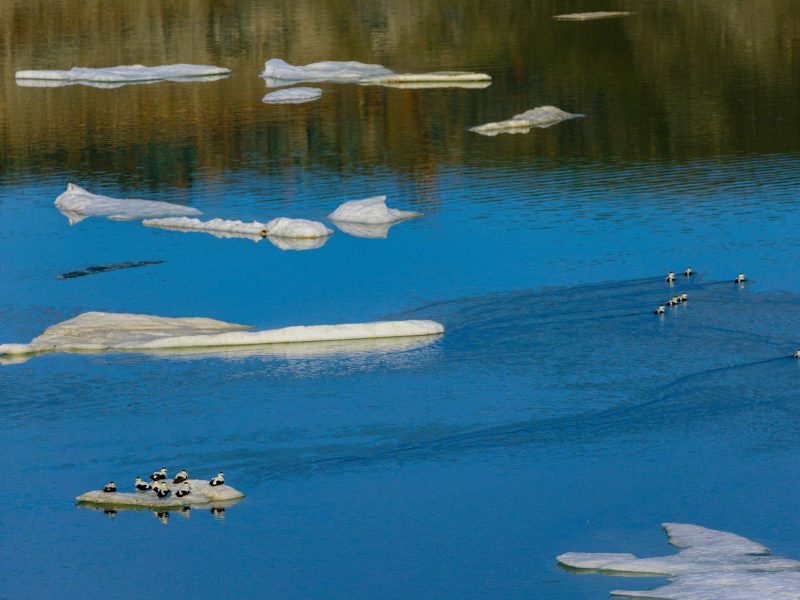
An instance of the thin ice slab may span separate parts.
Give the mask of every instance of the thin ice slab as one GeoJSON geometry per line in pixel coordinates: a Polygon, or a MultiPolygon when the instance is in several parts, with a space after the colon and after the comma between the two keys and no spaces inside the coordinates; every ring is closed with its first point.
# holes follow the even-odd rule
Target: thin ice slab
{"type": "Polygon", "coordinates": [[[386,204],[386,195],[377,196],[361,200],[348,201],[341,204],[335,211],[328,215],[328,219],[335,222],[366,224],[380,224],[395,223],[407,219],[420,216],[422,213],[389,208],[386,204]]]}
{"type": "Polygon", "coordinates": [[[181,216],[193,216],[203,214],[198,209],[160,201],[133,199],[119,199],[91,193],[73,183],[69,183],[65,192],[56,199],[55,205],[68,219],[71,225],[79,222],[91,216],[100,216],[115,220],[133,220],[162,217],[181,216]]]}
{"type": "Polygon", "coordinates": [[[262,102],[269,104],[299,104],[314,101],[320,98],[322,94],[321,88],[305,87],[295,87],[276,91],[267,94],[262,98],[262,102]]]}
{"type": "Polygon", "coordinates": [[[541,106],[514,116],[510,119],[498,122],[493,122],[471,128],[470,131],[484,135],[493,136],[502,133],[527,133],[533,128],[546,128],[566,120],[584,117],[584,114],[566,112],[554,106],[541,106]]]}
{"type": "Polygon", "coordinates": [[[648,575],[669,577],[670,583],[657,589],[642,591],[616,590],[611,592],[613,596],[640,598],[658,598],[666,600],[753,600],[767,598],[780,598],[800,600],[800,561],[772,556],[768,547],[735,534],[688,524],[664,523],[664,528],[672,545],[682,549],[676,554],[661,557],[641,558],[625,553],[566,553],[557,557],[558,562],[570,568],[613,575],[648,575]]]}
{"type": "Polygon", "coordinates": [[[154,491],[117,492],[107,493],[100,490],[89,491],[75,498],[78,502],[102,506],[122,508],[128,507],[137,508],[174,508],[199,506],[217,503],[226,503],[243,498],[244,494],[238,490],[226,484],[218,486],[211,486],[207,480],[189,479],[190,494],[182,497],[176,497],[175,492],[184,486],[167,481],[167,485],[172,494],[165,498],[159,498],[154,491]]]}
{"type": "Polygon", "coordinates": [[[602,19],[628,16],[634,13],[627,11],[597,11],[593,12],[575,13],[557,15],[552,18],[559,20],[580,21],[602,19]]]}
{"type": "Polygon", "coordinates": [[[92,68],[74,67],[68,71],[60,70],[27,70],[17,71],[15,75],[18,84],[33,87],[50,87],[79,84],[109,84],[116,86],[122,84],[151,82],[167,80],[180,82],[219,78],[230,74],[230,69],[215,66],[186,64],[172,64],[159,66],[127,65],[103,68],[92,68]],[[37,85],[36,82],[44,82],[44,85],[37,85]]]}
{"type": "Polygon", "coordinates": [[[437,322],[424,320],[386,321],[365,323],[288,327],[249,332],[252,327],[199,317],[177,318],[124,313],[88,312],[48,328],[28,344],[0,344],[0,355],[20,355],[53,352],[93,352],[109,350],[128,351],[143,351],[174,348],[248,346],[265,344],[368,339],[442,334],[445,328],[437,322]]]}
{"type": "Polygon", "coordinates": [[[217,218],[206,221],[194,218],[180,217],[168,217],[170,218],[150,219],[143,220],[142,224],[145,226],[185,232],[204,232],[220,237],[231,238],[233,237],[251,239],[258,242],[267,235],[266,224],[257,221],[245,222],[238,220],[229,220],[217,218]]]}

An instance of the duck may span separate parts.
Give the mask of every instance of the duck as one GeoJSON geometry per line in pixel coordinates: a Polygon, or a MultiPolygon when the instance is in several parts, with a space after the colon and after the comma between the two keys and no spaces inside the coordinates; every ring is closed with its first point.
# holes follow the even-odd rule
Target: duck
{"type": "Polygon", "coordinates": [[[117,492],[117,487],[114,481],[109,481],[103,488],[103,492],[106,493],[113,493],[117,492]]]}
{"type": "Polygon", "coordinates": [[[159,471],[155,471],[150,475],[150,479],[153,481],[165,480],[167,477],[167,471],[166,467],[162,467],[159,471]]]}
{"type": "Polygon", "coordinates": [[[265,228],[266,229],[262,229],[259,234],[260,235],[262,239],[267,238],[269,234],[267,229],[265,228]]]}
{"type": "Polygon", "coordinates": [[[800,358],[800,349],[798,349],[794,354],[793,356],[796,358],[800,358]]]}
{"type": "Polygon", "coordinates": [[[160,498],[165,498],[169,496],[171,492],[168,487],[165,481],[159,480],[156,484],[152,486],[153,491],[155,491],[156,495],[160,498]]]}
{"type": "Polygon", "coordinates": [[[684,276],[689,277],[693,275],[693,271],[690,265],[689,267],[687,267],[683,273],[684,276]]]}
{"type": "Polygon", "coordinates": [[[666,303],[670,306],[676,306],[680,301],[678,296],[676,296],[672,298],[666,303]]]}
{"type": "Polygon", "coordinates": [[[213,487],[224,485],[224,474],[221,470],[218,474],[209,481],[209,485],[213,487]]]}
{"type": "Polygon", "coordinates": [[[665,306],[661,305],[654,311],[654,314],[659,315],[661,315],[665,313],[665,306]]]}
{"type": "Polygon", "coordinates": [[[670,271],[666,277],[665,276],[665,281],[669,283],[674,282],[676,278],[674,272],[670,271]]]}
{"type": "Polygon", "coordinates": [[[188,472],[184,469],[177,473],[174,479],[173,478],[173,483],[181,483],[188,480],[189,476],[188,472]]]}
{"type": "Polygon", "coordinates": [[[175,493],[176,497],[183,497],[190,494],[191,492],[188,481],[183,481],[181,486],[175,493]]]}
{"type": "Polygon", "coordinates": [[[151,489],[151,485],[146,482],[142,480],[140,476],[135,477],[135,488],[140,491],[143,491],[151,489]]]}
{"type": "Polygon", "coordinates": [[[741,273],[735,278],[734,283],[744,283],[746,280],[745,274],[741,273]]]}
{"type": "Polygon", "coordinates": [[[685,292],[681,294],[680,297],[681,302],[687,302],[688,300],[688,293],[685,293],[685,292]]]}

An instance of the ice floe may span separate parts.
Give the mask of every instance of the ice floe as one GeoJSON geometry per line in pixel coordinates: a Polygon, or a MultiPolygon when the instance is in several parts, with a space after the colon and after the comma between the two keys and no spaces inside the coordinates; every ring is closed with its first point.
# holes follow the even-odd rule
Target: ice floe
{"type": "Polygon", "coordinates": [[[430,85],[440,87],[447,85],[465,85],[479,83],[483,88],[491,82],[491,78],[488,74],[459,71],[442,71],[416,74],[410,73],[397,73],[381,65],[360,63],[355,61],[324,61],[301,66],[292,65],[281,59],[272,58],[266,61],[261,77],[265,78],[269,87],[284,85],[286,81],[326,82],[416,86],[430,85]]]}
{"type": "Polygon", "coordinates": [[[215,80],[229,75],[231,71],[226,68],[206,65],[172,64],[151,67],[142,65],[126,65],[102,68],[91,68],[73,67],[70,71],[58,70],[24,70],[16,72],[15,77],[18,85],[30,87],[58,87],[77,84],[94,85],[101,87],[116,87],[132,83],[143,83],[167,80],[181,82],[192,81],[215,80]]]}
{"type": "Polygon", "coordinates": [[[262,102],[269,104],[297,104],[309,102],[319,99],[322,94],[321,88],[303,87],[295,87],[276,91],[267,94],[262,98],[262,102]]]}
{"type": "Polygon", "coordinates": [[[98,312],[87,312],[47,328],[43,333],[27,344],[0,344],[0,355],[33,354],[51,352],[122,350],[134,351],[178,348],[257,345],[283,343],[352,340],[442,334],[444,327],[437,322],[424,320],[386,321],[366,323],[288,327],[249,332],[252,327],[199,317],[177,318],[138,314],[98,312]]]}
{"type": "Polygon", "coordinates": [[[238,220],[228,220],[217,218],[206,221],[194,218],[178,217],[168,217],[170,218],[150,219],[143,220],[142,225],[184,232],[200,232],[209,233],[218,237],[234,238],[244,238],[259,241],[267,235],[266,224],[257,221],[253,221],[249,223],[238,220]]]}
{"type": "Polygon", "coordinates": [[[600,19],[627,16],[634,13],[627,11],[596,11],[594,12],[574,13],[557,15],[552,18],[559,20],[567,20],[580,21],[600,19]]]}
{"type": "Polygon", "coordinates": [[[133,199],[119,199],[91,193],[73,183],[69,183],[65,192],[56,199],[55,205],[68,219],[72,225],[92,216],[102,216],[116,220],[131,220],[175,216],[193,216],[203,214],[198,209],[160,201],[133,199]]]}
{"type": "Polygon", "coordinates": [[[266,224],[266,228],[270,237],[292,238],[299,239],[310,239],[327,237],[333,234],[333,231],[320,222],[303,219],[294,219],[283,217],[279,217],[271,220],[266,224]]]}
{"type": "Polygon", "coordinates": [[[546,128],[566,120],[584,117],[584,114],[566,112],[554,106],[541,106],[514,116],[510,119],[498,122],[493,122],[470,128],[470,131],[484,135],[492,136],[502,133],[527,133],[532,128],[546,128]]]}
{"type": "Polygon", "coordinates": [[[226,503],[243,498],[244,494],[238,490],[226,484],[212,487],[207,480],[189,479],[190,494],[179,498],[173,493],[181,488],[182,484],[174,484],[167,480],[167,485],[172,494],[165,498],[159,498],[153,491],[115,492],[106,493],[101,490],[89,491],[75,498],[78,502],[105,506],[121,507],[170,508],[226,503]]]}
{"type": "Polygon", "coordinates": [[[386,195],[344,202],[332,213],[328,217],[331,221],[351,223],[370,224],[378,224],[393,223],[410,218],[421,216],[420,212],[393,209],[386,206],[386,195]]]}
{"type": "Polygon", "coordinates": [[[672,545],[682,549],[676,554],[661,557],[639,558],[632,554],[600,553],[566,553],[557,557],[558,563],[575,569],[595,571],[613,575],[637,575],[666,576],[671,582],[657,589],[641,591],[615,590],[610,593],[614,596],[686,600],[753,600],[765,598],[783,598],[800,600],[800,561],[771,556],[769,548],[738,535],[688,524],[664,523],[664,528],[672,545]]]}

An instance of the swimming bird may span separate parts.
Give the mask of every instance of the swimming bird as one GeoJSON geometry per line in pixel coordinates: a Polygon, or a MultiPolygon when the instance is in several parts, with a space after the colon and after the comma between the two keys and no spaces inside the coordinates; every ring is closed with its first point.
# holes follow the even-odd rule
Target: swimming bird
{"type": "Polygon", "coordinates": [[[181,483],[187,480],[188,480],[189,476],[188,472],[184,469],[185,470],[182,470],[177,474],[173,480],[173,483],[181,483]]]}
{"type": "Polygon", "coordinates": [[[660,305],[654,312],[654,314],[659,315],[661,315],[665,313],[665,307],[662,305],[660,305]]]}
{"type": "Polygon", "coordinates": [[[744,283],[746,280],[746,278],[744,274],[742,273],[740,273],[734,281],[734,283],[744,283]]]}
{"type": "Polygon", "coordinates": [[[110,481],[103,487],[103,492],[108,493],[113,493],[117,491],[117,487],[114,481],[110,481]]]}
{"type": "Polygon", "coordinates": [[[189,485],[188,481],[183,481],[183,482],[180,488],[175,493],[176,497],[183,497],[190,494],[191,491],[189,485]]]}
{"type": "Polygon", "coordinates": [[[213,487],[224,485],[224,474],[221,470],[218,474],[209,481],[209,485],[213,487]]]}
{"type": "Polygon", "coordinates": [[[676,277],[674,272],[670,271],[666,277],[665,276],[665,281],[669,283],[674,282],[676,277]]]}
{"type": "Polygon", "coordinates": [[[140,476],[137,476],[135,480],[135,488],[138,490],[143,491],[151,489],[151,485],[146,482],[142,480],[140,476]]]}
{"type": "Polygon", "coordinates": [[[688,300],[688,293],[685,293],[685,292],[681,294],[680,298],[681,302],[687,302],[688,300]]]}
{"type": "Polygon", "coordinates": [[[165,481],[160,479],[157,483],[152,486],[152,488],[155,492],[158,497],[162,499],[168,497],[171,493],[165,481]]]}
{"type": "Polygon", "coordinates": [[[796,358],[800,358],[800,349],[798,349],[794,354],[793,356],[796,358]]]}
{"type": "Polygon", "coordinates": [[[159,471],[154,472],[150,475],[150,479],[153,481],[165,480],[167,477],[167,471],[166,467],[162,467],[159,471]]]}
{"type": "Polygon", "coordinates": [[[683,273],[683,275],[688,277],[693,275],[693,271],[691,267],[689,265],[683,273]]]}
{"type": "Polygon", "coordinates": [[[679,297],[676,296],[672,298],[666,303],[670,306],[674,306],[678,304],[680,302],[679,297]]]}

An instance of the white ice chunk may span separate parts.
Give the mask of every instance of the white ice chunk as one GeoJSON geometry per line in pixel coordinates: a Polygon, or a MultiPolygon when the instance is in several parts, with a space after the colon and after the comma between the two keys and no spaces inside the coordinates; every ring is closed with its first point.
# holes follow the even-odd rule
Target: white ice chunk
{"type": "Polygon", "coordinates": [[[183,487],[181,484],[174,484],[169,481],[165,482],[172,493],[166,498],[159,498],[153,491],[115,492],[107,493],[100,490],[89,491],[75,498],[78,502],[120,507],[168,508],[203,505],[215,503],[224,503],[243,498],[244,494],[238,490],[226,484],[218,486],[211,486],[207,480],[189,479],[190,494],[179,498],[173,493],[183,487]]]}
{"type": "Polygon", "coordinates": [[[366,199],[349,201],[343,203],[327,217],[332,221],[337,222],[367,224],[378,224],[393,223],[410,218],[421,216],[422,213],[389,208],[386,205],[386,195],[371,197],[366,199]]]}
{"type": "Polygon", "coordinates": [[[730,533],[687,524],[664,523],[664,527],[672,545],[683,549],[675,555],[639,559],[633,554],[584,553],[566,553],[557,557],[558,562],[572,568],[594,570],[610,574],[662,575],[670,578],[670,583],[657,589],[646,591],[615,590],[611,594],[618,596],[687,600],[785,598],[800,599],[800,561],[771,556],[769,548],[746,538],[730,533]]]}
{"type": "Polygon", "coordinates": [[[369,81],[361,83],[364,85],[380,85],[384,87],[399,89],[413,89],[417,90],[428,89],[442,89],[447,88],[470,89],[483,89],[491,86],[491,81],[414,81],[394,83],[390,82],[382,82],[369,81]]]}
{"type": "Polygon", "coordinates": [[[267,240],[276,247],[285,251],[303,251],[319,249],[326,244],[330,236],[326,237],[310,238],[295,238],[272,236],[268,236],[267,240]]]}
{"type": "Polygon", "coordinates": [[[50,352],[118,350],[145,350],[200,347],[243,346],[282,343],[369,339],[440,334],[445,330],[438,322],[424,320],[386,321],[366,323],[288,327],[255,331],[246,331],[252,327],[205,318],[174,318],[139,314],[87,312],[47,328],[43,333],[28,344],[0,344],[0,354],[28,354],[50,352]]]}
{"type": "Polygon", "coordinates": [[[270,104],[295,104],[304,103],[316,100],[320,98],[323,92],[320,88],[304,87],[295,87],[272,92],[267,94],[262,98],[262,102],[270,104]]]}
{"type": "Polygon", "coordinates": [[[303,66],[294,66],[281,59],[273,58],[266,61],[261,77],[281,80],[302,81],[357,82],[369,77],[394,74],[391,70],[376,64],[367,64],[355,61],[325,61],[313,63],[303,66]]]}
{"type": "Polygon", "coordinates": [[[29,70],[17,71],[15,75],[18,84],[31,86],[31,82],[38,81],[52,82],[57,85],[84,84],[122,84],[165,80],[178,81],[196,81],[205,78],[212,78],[217,79],[221,76],[227,76],[231,71],[227,68],[205,65],[179,64],[171,64],[151,67],[140,65],[127,65],[103,68],[89,68],[73,67],[70,71],[56,70],[29,70]]]}
{"type": "Polygon", "coordinates": [[[395,73],[370,77],[363,80],[362,83],[369,84],[373,83],[380,84],[398,84],[421,83],[441,84],[450,83],[461,83],[490,82],[492,78],[488,74],[462,71],[437,71],[439,72],[417,73],[395,73]]]}
{"type": "Polygon", "coordinates": [[[71,225],[91,216],[102,216],[117,220],[131,220],[172,216],[192,216],[202,214],[198,209],[160,201],[156,201],[133,199],[118,199],[91,193],[70,182],[66,191],[56,199],[55,205],[68,219],[71,225]]]}
{"type": "Polygon", "coordinates": [[[320,222],[303,219],[294,219],[282,217],[278,217],[269,221],[266,226],[269,236],[285,238],[310,239],[332,236],[333,231],[320,222]]]}
{"type": "Polygon", "coordinates": [[[583,117],[585,114],[573,113],[568,113],[554,106],[541,106],[514,116],[510,119],[498,122],[493,122],[471,128],[470,130],[479,134],[492,136],[503,133],[529,132],[531,127],[546,128],[566,120],[583,117]]]}
{"type": "Polygon", "coordinates": [[[206,221],[202,221],[198,219],[182,217],[172,217],[157,219],[148,219],[141,222],[146,226],[186,232],[205,232],[216,236],[229,238],[233,237],[250,239],[254,241],[259,241],[267,235],[266,224],[257,221],[253,221],[249,223],[237,220],[228,220],[217,218],[206,221]]]}
{"type": "Polygon", "coordinates": [[[632,12],[624,11],[598,11],[594,12],[574,13],[557,15],[552,18],[562,20],[570,20],[579,21],[599,19],[627,16],[633,14],[632,12]]]}

